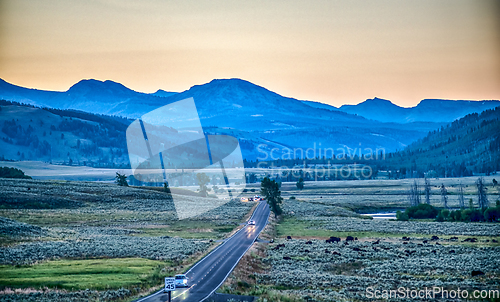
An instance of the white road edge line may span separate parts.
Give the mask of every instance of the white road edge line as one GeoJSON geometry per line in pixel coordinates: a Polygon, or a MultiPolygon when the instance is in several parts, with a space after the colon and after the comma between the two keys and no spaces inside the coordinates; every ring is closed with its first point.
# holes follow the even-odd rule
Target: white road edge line
{"type": "MultiPolygon", "coordinates": [[[[199,264],[204,261],[207,257],[224,245],[232,238],[238,234],[240,232],[246,228],[246,224],[244,227],[239,230],[230,237],[226,239],[223,243],[211,251],[211,252],[201,259],[187,271],[184,273],[187,274],[199,264]]],[[[157,292],[153,294],[149,295],[138,300],[135,300],[135,302],[140,302],[152,297],[164,291],[162,289],[157,292]]],[[[188,288],[180,294],[172,298],[172,300],[178,297],[191,289],[192,288],[188,288]]],[[[257,206],[249,220],[253,220],[252,218],[254,217],[258,206],[257,206]]],[[[216,289],[218,289],[222,283],[221,282],[216,289]]],[[[213,290],[208,297],[204,298],[204,299],[208,298],[213,292],[213,290]]],[[[228,277],[229,273],[224,279],[224,282],[227,277],[228,277]]],[[[241,258],[240,256],[237,263],[238,263],[241,258]]],[[[234,265],[230,272],[234,269],[234,265]]],[[[247,249],[243,255],[246,254],[247,249]]],[[[256,238],[257,238],[260,233],[259,231],[259,233],[256,238]]],[[[252,244],[249,248],[254,244],[252,242],[252,244]]],[[[267,220],[266,222],[265,226],[266,224],[267,226],[267,220]]],[[[260,201],[259,204],[260,206],[260,201]]]]}
{"type": "MultiPolygon", "coordinates": [[[[229,273],[225,276],[223,280],[210,294],[200,301],[201,302],[205,300],[213,294],[222,284],[227,278],[232,271],[239,262],[241,259],[255,242],[258,237],[267,224],[268,219],[270,214],[269,214],[267,218],[266,223],[262,229],[257,235],[250,246],[248,247],[242,255],[237,261],[235,265],[230,269],[229,273]]],[[[234,234],[224,242],[224,244],[232,238],[241,231],[245,229],[246,226],[245,226],[234,234]]],[[[176,296],[171,299],[173,300],[184,294],[185,292],[189,290],[188,288],[187,290],[176,296]]],[[[250,219],[251,221],[252,219],[256,213],[258,206],[257,207],[252,214],[252,215],[250,219]]],[[[211,254],[210,252],[209,254],[199,261],[195,266],[211,254]]],[[[219,246],[220,248],[223,244],[219,246]]],[[[212,252],[216,250],[214,248],[214,250],[212,252]]],[[[194,268],[194,266],[190,269],[194,268]]],[[[140,301],[135,301],[138,302],[140,301]]]]}
{"type": "MultiPolygon", "coordinates": [[[[214,249],[208,254],[201,259],[187,271],[183,274],[187,274],[199,264],[204,261],[207,257],[220,248],[224,245],[232,238],[238,234],[240,232],[245,229],[246,225],[244,227],[239,230],[230,237],[225,240],[224,241],[221,245],[218,246],[214,249]]],[[[258,207],[257,205],[257,207],[252,214],[252,215],[249,220],[254,220],[251,218],[253,218],[258,207]]],[[[138,302],[140,301],[135,301],[138,302]]]]}
{"type": "Polygon", "coordinates": [[[236,262],[222,281],[215,289],[204,298],[201,300],[199,301],[201,302],[205,301],[207,299],[222,285],[238,264],[241,259],[246,253],[253,245],[259,236],[262,231],[264,230],[265,226],[267,226],[270,214],[270,212],[267,217],[266,222],[263,227],[259,232],[253,241],[245,251],[238,259],[236,262]]]}

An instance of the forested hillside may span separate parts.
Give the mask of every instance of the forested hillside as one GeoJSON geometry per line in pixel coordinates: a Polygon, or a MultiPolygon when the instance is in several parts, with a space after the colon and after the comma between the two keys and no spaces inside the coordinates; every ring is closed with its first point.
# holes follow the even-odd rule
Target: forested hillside
{"type": "Polygon", "coordinates": [[[29,105],[23,105],[18,103],[0,100],[0,159],[7,160],[35,160],[72,165],[82,165],[108,167],[117,167],[128,166],[128,159],[125,132],[130,121],[123,118],[92,114],[80,111],[45,108],[39,108],[29,105]]]}
{"type": "Polygon", "coordinates": [[[400,176],[417,174],[421,176],[426,172],[433,176],[464,176],[476,173],[484,173],[488,174],[500,170],[500,106],[494,109],[486,110],[480,114],[474,113],[466,116],[430,133],[425,137],[417,141],[401,151],[389,154],[385,160],[378,161],[380,170],[391,169],[399,169],[400,176]]]}
{"type": "MultiPolygon", "coordinates": [[[[72,165],[84,165],[98,167],[128,167],[129,163],[125,135],[125,131],[131,120],[119,117],[99,115],[79,111],[42,108],[0,100],[0,160],[38,160],[54,163],[72,165]]],[[[413,177],[426,175],[443,177],[466,176],[476,173],[490,174],[495,171],[500,171],[500,107],[479,114],[473,113],[429,133],[423,138],[410,145],[401,151],[370,157],[357,155],[356,149],[341,158],[335,149],[335,159],[330,156],[304,160],[298,159],[269,161],[269,165],[292,167],[296,165],[332,164],[343,165],[355,163],[372,166],[375,177],[378,171],[389,171],[389,178],[413,177]]],[[[246,150],[246,140],[239,137],[243,150],[255,152],[253,146],[246,150]]],[[[245,167],[256,167],[258,162],[245,161],[245,167]]],[[[214,126],[206,131],[217,133],[223,130],[214,126]]]]}
{"type": "Polygon", "coordinates": [[[155,109],[184,99],[193,98],[195,103],[202,127],[216,129],[217,133],[232,135],[240,140],[244,158],[255,160],[259,155],[256,149],[259,145],[268,152],[275,148],[281,150],[285,147],[300,148],[314,148],[314,144],[334,149],[361,145],[366,148],[377,148],[382,147],[389,152],[401,149],[418,139],[424,137],[427,132],[437,128],[453,119],[438,123],[431,119],[424,122],[399,124],[395,123],[384,123],[336,110],[312,107],[296,99],[287,97],[245,80],[234,78],[232,79],[217,79],[204,84],[194,86],[184,92],[176,93],[157,92],[153,95],[136,92],[118,83],[111,81],[83,80],[74,85],[67,92],[45,91],[29,89],[8,83],[0,79],[0,98],[45,107],[81,110],[92,113],[124,116],[135,119],[155,109]]]}
{"type": "Polygon", "coordinates": [[[343,151],[335,150],[335,156],[301,159],[254,161],[245,161],[245,166],[250,168],[271,166],[284,167],[296,167],[293,169],[313,169],[306,173],[299,172],[295,178],[302,177],[306,180],[314,180],[311,176],[319,166],[320,179],[356,179],[360,176],[354,176],[350,174],[346,177],[339,177],[337,172],[323,178],[324,171],[322,167],[336,167],[343,166],[347,175],[350,167],[370,166],[372,170],[371,177],[407,178],[412,177],[454,177],[469,176],[475,174],[483,174],[488,175],[500,170],[500,106],[479,114],[473,113],[429,133],[423,138],[413,143],[401,151],[390,153],[384,153],[382,149],[378,149],[377,154],[359,154],[360,148],[347,148],[343,151]]]}

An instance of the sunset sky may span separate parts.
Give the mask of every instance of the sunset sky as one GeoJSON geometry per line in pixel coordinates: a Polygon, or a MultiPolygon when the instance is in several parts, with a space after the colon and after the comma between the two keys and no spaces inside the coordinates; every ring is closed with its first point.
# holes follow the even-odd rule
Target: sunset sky
{"type": "Polygon", "coordinates": [[[17,85],[40,89],[64,91],[83,78],[110,79],[140,92],[153,92],[157,90],[182,91],[194,85],[206,83],[215,78],[242,78],[286,96],[323,102],[334,105],[355,104],[375,96],[388,99],[401,106],[414,106],[423,98],[468,99],[500,99],[500,1],[455,0],[395,1],[240,1],[200,0],[196,1],[62,0],[0,0],[0,78],[17,85]]]}

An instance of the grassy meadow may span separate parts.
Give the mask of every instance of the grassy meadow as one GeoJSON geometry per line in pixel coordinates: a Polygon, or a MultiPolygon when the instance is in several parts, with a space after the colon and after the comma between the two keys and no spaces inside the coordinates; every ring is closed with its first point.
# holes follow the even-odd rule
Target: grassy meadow
{"type": "MultiPolygon", "coordinates": [[[[463,284],[468,288],[488,288],[500,285],[499,263],[500,255],[500,225],[492,223],[436,222],[431,219],[407,222],[371,218],[360,214],[393,212],[409,206],[406,194],[413,179],[383,180],[306,182],[304,190],[298,190],[294,183],[282,183],[283,213],[278,219],[272,218],[258,242],[245,256],[219,291],[225,293],[255,295],[262,301],[366,301],[362,288],[379,284],[397,287],[396,279],[408,286],[414,283],[427,286],[439,284],[449,288],[463,284]],[[341,237],[341,244],[324,243],[330,236],[341,237]],[[471,270],[482,270],[486,275],[471,277],[471,270]],[[355,241],[345,245],[346,236],[357,237],[355,241]],[[299,280],[318,280],[314,283],[298,281],[295,276],[303,276],[299,280]]],[[[179,220],[171,198],[161,190],[136,187],[120,187],[114,184],[87,182],[0,179],[2,205],[0,211],[0,301],[37,300],[85,301],[130,300],[161,286],[163,277],[186,271],[194,263],[247,220],[255,203],[232,200],[222,206],[195,217],[179,220]]],[[[444,183],[449,193],[448,198],[450,207],[458,207],[458,184],[464,184],[466,202],[471,198],[477,204],[475,177],[463,178],[432,179],[431,204],[442,208],[439,186],[444,183]]],[[[493,187],[492,176],[485,178],[489,200],[492,204],[499,198],[498,187],[493,187]]],[[[203,207],[207,199],[190,195],[177,195],[183,190],[177,190],[174,197],[203,207]]],[[[258,194],[260,184],[249,184],[243,197],[258,194]]]]}
{"type": "MultiPolygon", "coordinates": [[[[366,288],[371,287],[380,290],[395,290],[399,287],[419,288],[438,286],[448,290],[465,289],[472,295],[473,290],[492,290],[500,288],[500,223],[437,222],[431,219],[404,221],[385,219],[373,219],[359,214],[392,212],[406,208],[409,204],[406,194],[413,179],[383,180],[316,182],[306,182],[304,190],[298,190],[294,183],[284,183],[281,188],[284,199],[282,207],[284,212],[278,219],[273,219],[261,237],[268,240],[274,239],[273,243],[260,242],[256,244],[238,265],[218,292],[258,296],[260,301],[372,301],[366,295],[366,288]],[[341,238],[341,243],[325,243],[332,236],[341,238]],[[346,237],[351,236],[357,240],[346,243],[346,237]],[[485,274],[476,276],[471,275],[475,270],[485,274]]],[[[465,187],[465,201],[471,198],[477,207],[476,177],[462,178],[431,179],[431,205],[442,208],[440,191],[437,187],[444,183],[449,193],[448,200],[449,207],[458,207],[458,186],[461,182],[465,187]]],[[[492,186],[492,180],[495,176],[485,177],[490,204],[494,205],[499,196],[498,186],[492,186]]]]}
{"type": "MultiPolygon", "coordinates": [[[[0,295],[0,301],[35,300],[64,300],[77,301],[100,300],[129,300],[161,285],[164,277],[182,273],[243,224],[248,218],[255,203],[232,200],[220,207],[188,219],[178,219],[172,198],[161,190],[151,190],[135,187],[121,187],[110,183],[34,180],[0,179],[0,295]]],[[[186,200],[191,205],[205,206],[209,202],[206,198],[175,194],[176,201],[186,200]]]]}

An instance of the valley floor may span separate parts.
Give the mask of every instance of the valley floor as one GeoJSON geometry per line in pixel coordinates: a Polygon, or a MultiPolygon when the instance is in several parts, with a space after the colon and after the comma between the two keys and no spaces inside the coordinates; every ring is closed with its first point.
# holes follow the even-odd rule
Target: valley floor
{"type": "MultiPolygon", "coordinates": [[[[472,295],[474,290],[496,290],[500,288],[500,223],[476,223],[420,221],[398,221],[371,219],[359,213],[391,212],[407,207],[406,192],[413,179],[401,180],[340,181],[336,182],[306,182],[304,190],[297,190],[294,183],[283,183],[282,188],[284,214],[276,220],[273,216],[258,242],[248,251],[219,292],[260,297],[258,301],[369,301],[369,290],[396,290],[400,288],[422,289],[435,287],[449,290],[466,289],[472,295]],[[330,236],[341,237],[341,243],[325,243],[330,236]],[[347,235],[358,238],[345,244],[347,235]]],[[[256,203],[233,200],[220,207],[190,219],[178,220],[172,199],[160,190],[148,190],[103,183],[86,182],[0,179],[0,301],[87,301],[128,300],[159,288],[164,277],[183,272],[246,221],[256,203]]],[[[432,179],[432,205],[440,206],[439,186],[444,183],[448,190],[450,207],[457,207],[457,189],[460,182],[466,186],[466,199],[477,201],[474,182],[477,178],[432,179]]],[[[491,185],[493,177],[485,177],[491,204],[499,198],[498,188],[491,185]]],[[[204,206],[208,199],[192,196],[175,195],[178,199],[189,198],[189,202],[204,206]]],[[[259,193],[258,184],[247,185],[246,198],[259,193]]]]}
{"type": "MultiPolygon", "coordinates": [[[[233,200],[220,207],[189,219],[178,220],[172,197],[161,191],[118,186],[113,184],[88,182],[0,179],[0,301],[85,301],[130,300],[135,296],[160,287],[164,277],[182,273],[244,223],[255,204],[233,200]]],[[[185,199],[192,206],[204,207],[211,201],[201,197],[176,195],[176,202],[185,199]]]]}
{"type": "MultiPolygon", "coordinates": [[[[451,291],[466,290],[470,299],[474,293],[485,294],[488,290],[493,295],[500,295],[500,223],[435,222],[430,220],[418,221],[392,221],[385,219],[371,219],[356,212],[385,212],[406,207],[408,203],[404,195],[407,187],[413,180],[393,181],[351,181],[327,183],[315,182],[306,184],[306,188],[299,192],[292,183],[282,185],[283,194],[286,198],[283,205],[284,213],[278,220],[273,219],[261,238],[267,240],[274,238],[274,243],[259,242],[243,259],[219,292],[261,296],[260,301],[359,301],[384,300],[383,291],[439,289],[451,291]],[[332,236],[341,238],[340,243],[328,243],[324,241],[332,236]],[[347,236],[351,236],[357,240],[346,242],[347,236]]],[[[476,202],[474,182],[477,178],[441,179],[438,184],[445,183],[451,194],[452,206],[457,206],[455,191],[459,181],[466,185],[466,199],[471,198],[476,202]]],[[[490,203],[494,203],[499,197],[497,187],[488,186],[490,203]]],[[[440,206],[439,190],[433,188],[432,204],[440,206]]],[[[436,299],[441,298],[442,293],[436,293],[436,299]]],[[[401,293],[396,300],[403,301],[401,293]]]]}

